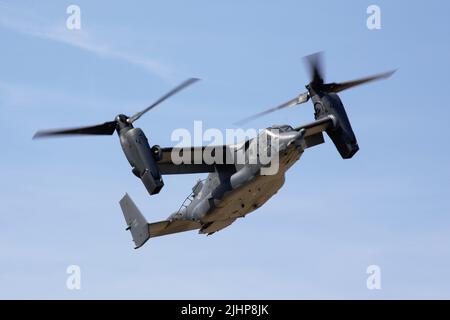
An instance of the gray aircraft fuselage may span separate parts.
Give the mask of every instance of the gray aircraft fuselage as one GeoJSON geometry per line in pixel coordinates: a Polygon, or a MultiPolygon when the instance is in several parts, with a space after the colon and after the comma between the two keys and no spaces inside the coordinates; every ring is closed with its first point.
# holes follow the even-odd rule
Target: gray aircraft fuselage
{"type": "MultiPolygon", "coordinates": [[[[262,167],[268,168],[260,164],[235,164],[230,171],[230,166],[217,167],[216,171],[208,174],[205,180],[196,182],[191,195],[178,211],[169,216],[168,221],[181,220],[198,221],[202,226],[198,233],[211,234],[230,225],[238,218],[243,217],[261,206],[274,195],[283,186],[285,179],[285,173],[300,157],[304,149],[304,140],[302,132],[297,131],[288,126],[278,126],[266,129],[262,134],[276,135],[279,142],[279,148],[275,159],[270,158],[270,165],[274,165],[274,161],[278,162],[276,173],[268,175],[263,174],[262,167]],[[273,128],[277,129],[277,133],[272,132],[273,128]]],[[[236,153],[245,148],[245,144],[233,146],[232,151],[236,153]]],[[[249,141],[250,146],[258,140],[254,138],[249,141]]],[[[245,152],[247,156],[251,149],[249,146],[245,152]]]]}

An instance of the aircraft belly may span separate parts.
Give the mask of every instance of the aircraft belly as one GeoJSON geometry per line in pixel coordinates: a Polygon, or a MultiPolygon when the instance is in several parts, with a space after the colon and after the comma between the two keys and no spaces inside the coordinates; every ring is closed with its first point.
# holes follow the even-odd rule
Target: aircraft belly
{"type": "Polygon", "coordinates": [[[204,234],[210,234],[218,231],[227,227],[233,223],[236,219],[237,218],[228,218],[230,219],[221,220],[217,220],[211,223],[208,223],[207,227],[200,230],[199,233],[204,234]]]}
{"type": "Polygon", "coordinates": [[[214,209],[201,219],[202,223],[207,224],[207,227],[200,232],[203,233],[212,233],[227,227],[233,223],[237,218],[242,217],[255,210],[261,206],[277,193],[283,185],[285,181],[285,173],[300,157],[302,153],[292,145],[285,154],[280,155],[279,162],[279,169],[277,175],[259,175],[249,182],[242,186],[225,194],[225,195],[220,201],[216,203],[214,209]]]}
{"type": "Polygon", "coordinates": [[[204,217],[203,221],[212,221],[234,219],[244,216],[261,206],[274,195],[275,195],[282,186],[285,180],[284,173],[273,176],[257,176],[249,183],[237,189],[232,191],[224,197],[220,203],[216,205],[216,208],[206,216],[204,217]]]}

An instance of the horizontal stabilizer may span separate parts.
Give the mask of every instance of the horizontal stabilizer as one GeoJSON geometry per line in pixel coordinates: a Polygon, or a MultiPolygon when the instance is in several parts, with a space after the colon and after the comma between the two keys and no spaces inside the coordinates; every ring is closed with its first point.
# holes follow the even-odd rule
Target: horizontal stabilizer
{"type": "Polygon", "coordinates": [[[193,230],[201,228],[201,224],[195,221],[185,220],[175,220],[171,221],[169,220],[161,221],[149,224],[150,233],[150,237],[154,237],[166,235],[176,233],[193,230]]]}

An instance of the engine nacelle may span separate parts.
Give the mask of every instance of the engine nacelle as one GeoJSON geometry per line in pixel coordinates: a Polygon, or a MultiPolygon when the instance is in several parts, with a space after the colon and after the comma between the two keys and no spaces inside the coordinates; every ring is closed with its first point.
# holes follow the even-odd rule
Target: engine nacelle
{"type": "Polygon", "coordinates": [[[334,93],[327,93],[319,92],[311,97],[314,104],[315,114],[315,119],[317,120],[326,116],[331,115],[333,116],[335,121],[334,126],[326,130],[327,134],[333,142],[338,151],[343,158],[346,159],[352,158],[355,153],[359,150],[359,147],[344,107],[338,95],[334,93]]]}
{"type": "Polygon", "coordinates": [[[158,146],[151,148],[143,131],[139,128],[132,128],[128,130],[124,130],[120,132],[120,141],[124,152],[128,161],[133,168],[132,171],[143,183],[150,194],[151,195],[159,193],[164,184],[157,162],[159,159],[161,150],[158,146]]]}

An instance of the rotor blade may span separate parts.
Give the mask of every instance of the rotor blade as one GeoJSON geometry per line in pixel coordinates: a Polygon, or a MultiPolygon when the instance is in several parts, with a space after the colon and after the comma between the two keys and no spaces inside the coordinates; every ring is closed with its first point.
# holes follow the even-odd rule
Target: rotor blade
{"type": "Polygon", "coordinates": [[[392,71],[387,72],[360,79],[355,80],[346,82],[338,83],[333,83],[325,84],[323,85],[322,90],[323,90],[327,92],[333,92],[337,93],[350,88],[367,83],[373,81],[384,79],[388,78],[396,72],[396,70],[392,70],[392,71]]]}
{"type": "Polygon", "coordinates": [[[324,75],[323,58],[323,54],[322,52],[318,52],[304,57],[305,62],[307,65],[310,71],[310,75],[311,83],[316,86],[321,86],[324,82],[323,73],[324,75]]]}
{"type": "Polygon", "coordinates": [[[117,124],[116,121],[110,121],[99,125],[83,127],[67,129],[55,130],[42,130],[35,133],[32,139],[38,138],[54,136],[75,135],[111,135],[114,133],[117,124]]]}
{"type": "Polygon", "coordinates": [[[262,116],[278,110],[294,106],[308,101],[309,99],[309,94],[307,93],[303,93],[297,97],[286,102],[282,104],[267,110],[261,112],[243,119],[235,123],[235,125],[241,125],[253,120],[262,116]]]}
{"type": "Polygon", "coordinates": [[[143,110],[135,114],[128,119],[128,123],[132,123],[137,120],[144,114],[168,98],[187,87],[192,84],[200,80],[201,79],[195,78],[190,78],[179,85],[164,95],[151,105],[143,110]]]}

